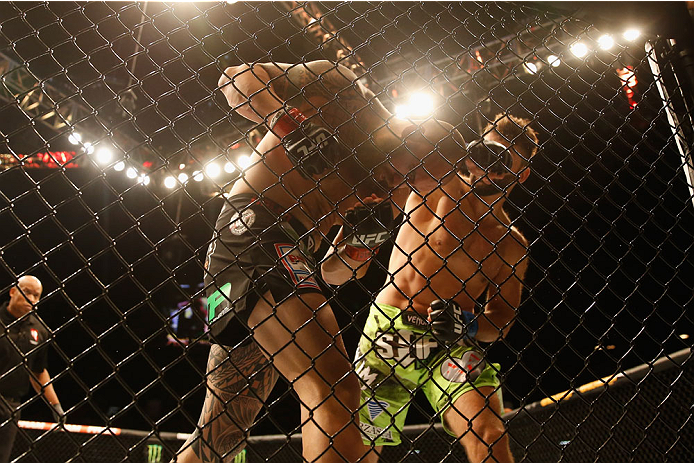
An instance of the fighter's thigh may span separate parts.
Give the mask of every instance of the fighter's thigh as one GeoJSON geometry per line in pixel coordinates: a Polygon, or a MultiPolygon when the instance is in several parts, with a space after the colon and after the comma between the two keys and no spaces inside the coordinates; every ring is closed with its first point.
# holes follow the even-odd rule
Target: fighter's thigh
{"type": "Polygon", "coordinates": [[[453,404],[444,412],[444,422],[448,429],[452,430],[456,435],[462,435],[468,431],[471,425],[476,429],[486,426],[493,426],[502,425],[502,403],[498,388],[491,386],[483,386],[474,388],[457,398],[453,404]]]}
{"type": "Polygon", "coordinates": [[[260,300],[253,310],[248,320],[248,325],[252,332],[253,337],[283,376],[291,381],[311,370],[318,370],[325,381],[336,382],[350,370],[350,361],[339,333],[339,328],[333,313],[324,296],[319,293],[307,293],[289,297],[279,305],[275,304],[270,293],[266,293],[260,300]]]}

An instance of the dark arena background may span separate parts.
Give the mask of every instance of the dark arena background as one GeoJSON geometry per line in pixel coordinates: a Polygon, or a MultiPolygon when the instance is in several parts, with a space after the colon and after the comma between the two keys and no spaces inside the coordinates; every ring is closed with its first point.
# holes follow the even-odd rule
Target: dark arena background
{"type": "MultiPolygon", "coordinates": [[[[529,180],[514,189],[505,206],[512,222],[529,240],[529,265],[514,325],[508,336],[484,347],[488,358],[501,365],[506,425],[516,461],[541,462],[694,461],[691,340],[694,333],[694,168],[692,164],[694,64],[691,11],[687,2],[561,3],[391,2],[236,2],[1,2],[0,9],[0,299],[3,303],[21,275],[35,275],[43,284],[43,296],[36,309],[50,331],[47,366],[67,418],[57,426],[44,399],[32,393],[22,397],[20,426],[10,462],[169,462],[196,426],[205,393],[205,372],[208,350],[203,262],[225,194],[240,177],[266,128],[231,111],[217,84],[225,68],[246,63],[330,60],[351,69],[392,114],[405,118],[446,120],[469,141],[478,137],[499,112],[529,119],[540,140],[529,180]]],[[[249,433],[247,449],[239,456],[218,461],[302,461],[297,398],[281,379],[249,433]]],[[[416,396],[402,445],[387,449],[381,461],[467,461],[462,446],[445,433],[423,397],[416,396]]],[[[354,353],[371,302],[384,283],[392,243],[385,243],[364,280],[323,289],[336,314],[348,352],[354,353]]]]}

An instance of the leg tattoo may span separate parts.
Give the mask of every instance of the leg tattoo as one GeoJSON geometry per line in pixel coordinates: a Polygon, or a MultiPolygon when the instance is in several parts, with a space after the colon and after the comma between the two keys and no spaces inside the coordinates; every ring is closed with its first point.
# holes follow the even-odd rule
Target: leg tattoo
{"type": "Polygon", "coordinates": [[[254,344],[236,348],[230,353],[220,345],[213,345],[210,351],[207,368],[207,393],[196,431],[189,440],[192,449],[199,461],[206,463],[222,463],[231,462],[235,456],[244,449],[246,432],[251,426],[278,379],[278,373],[263,355],[258,346],[254,344]]]}

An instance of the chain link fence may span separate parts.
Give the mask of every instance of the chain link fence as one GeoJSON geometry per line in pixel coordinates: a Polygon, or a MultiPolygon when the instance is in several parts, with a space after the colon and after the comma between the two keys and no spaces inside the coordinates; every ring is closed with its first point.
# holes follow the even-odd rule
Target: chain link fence
{"type": "MultiPolygon", "coordinates": [[[[51,382],[66,413],[66,423],[100,427],[98,434],[19,429],[10,461],[170,461],[197,426],[205,396],[213,314],[225,286],[206,261],[223,231],[217,220],[232,191],[248,184],[260,201],[292,198],[274,216],[306,214],[299,221],[317,247],[299,256],[317,263],[290,285],[314,284],[331,307],[338,327],[329,346],[343,344],[349,359],[371,353],[406,367],[408,356],[422,361],[414,346],[432,333],[409,328],[415,342],[389,339],[396,355],[383,355],[380,330],[368,352],[361,347],[375,299],[397,284],[418,252],[394,237],[417,220],[415,211],[395,196],[428,176],[441,188],[443,175],[400,164],[398,149],[383,153],[378,143],[384,127],[408,120],[431,137],[443,128],[469,142],[489,134],[503,114],[523,118],[538,136],[535,157],[521,149],[531,174],[503,197],[503,219],[525,251],[514,263],[484,231],[487,257],[474,257],[480,244],[432,211],[456,245],[440,252],[431,272],[419,263],[413,277],[422,277],[421,289],[398,288],[409,301],[455,299],[466,311],[475,306],[482,336],[486,303],[497,295],[513,308],[513,321],[496,326],[499,336],[476,345],[500,381],[492,387],[503,392],[503,436],[485,445],[506,439],[516,461],[688,461],[691,457],[691,359],[694,212],[691,38],[677,22],[690,21],[685,3],[635,6],[582,5],[448,2],[225,2],[213,3],[3,2],[0,9],[0,287],[11,308],[20,276],[33,275],[41,280],[44,292],[35,310],[48,335],[26,351],[15,339],[23,319],[3,318],[0,327],[0,396],[20,402],[0,423],[6,430],[18,420],[51,422],[51,410],[40,396],[14,390],[12,377],[34,374],[27,360],[44,348],[51,382]],[[233,108],[217,84],[230,67],[239,72],[227,78],[262,77],[239,66],[271,62],[265,89],[272,88],[335,135],[349,155],[321,160],[337,169],[336,177],[303,176],[301,169],[268,153],[289,149],[277,139],[270,147],[273,114],[247,113],[255,90],[233,108]],[[373,194],[396,203],[403,224],[380,247],[364,276],[337,287],[322,280],[320,266],[342,222],[348,198],[373,194]],[[335,90],[325,75],[281,93],[292,67],[323,60],[342,72],[343,86],[335,90]],[[255,173],[263,165],[274,172],[277,181],[257,188],[255,173]],[[523,298],[516,304],[500,288],[515,278],[523,298]],[[513,275],[496,282],[486,262],[495,260],[513,275]],[[357,107],[346,104],[354,91],[362,97],[357,107]],[[437,277],[450,274],[441,293],[437,277]],[[373,113],[379,116],[376,124],[362,122],[373,113]],[[590,393],[580,385],[601,383],[590,393]],[[469,272],[471,258],[481,270],[469,272]]],[[[237,457],[238,446],[216,455],[219,461],[302,461],[300,427],[308,422],[299,412],[295,377],[277,382],[251,424],[235,423],[249,446],[237,457]]],[[[420,393],[427,381],[407,391],[408,417],[400,446],[386,447],[380,461],[466,461],[465,439],[452,437],[441,428],[442,414],[420,393]]],[[[445,138],[427,139],[433,151],[446,151],[450,172],[466,151],[445,138]]],[[[474,191],[450,199],[465,213],[481,199],[474,191]]],[[[361,414],[395,417],[367,401],[361,414]]],[[[435,248],[438,234],[423,231],[422,247],[435,248]]],[[[512,163],[496,173],[519,179],[522,172],[512,163]]],[[[421,153],[401,141],[412,160],[421,161],[421,153]]],[[[374,385],[356,362],[365,391],[374,385]]],[[[390,431],[362,427],[371,439],[390,431]]],[[[512,145],[529,130],[524,127],[505,142],[512,145]]],[[[478,160],[468,168],[494,169],[478,160]]],[[[484,217],[468,219],[477,231],[484,217]]],[[[483,412],[497,401],[488,395],[483,412]]]]}

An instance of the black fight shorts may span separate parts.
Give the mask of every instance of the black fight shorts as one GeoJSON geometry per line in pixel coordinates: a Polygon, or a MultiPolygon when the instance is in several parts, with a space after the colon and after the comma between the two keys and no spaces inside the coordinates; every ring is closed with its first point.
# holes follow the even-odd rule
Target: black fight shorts
{"type": "Polygon", "coordinates": [[[322,293],[315,276],[315,263],[313,259],[314,242],[310,234],[301,223],[275,203],[251,194],[241,194],[226,199],[215,226],[215,239],[210,243],[205,260],[205,284],[207,300],[209,333],[212,342],[227,346],[233,346],[250,341],[247,319],[258,301],[269,291],[277,304],[294,295],[314,292],[322,293]]]}

